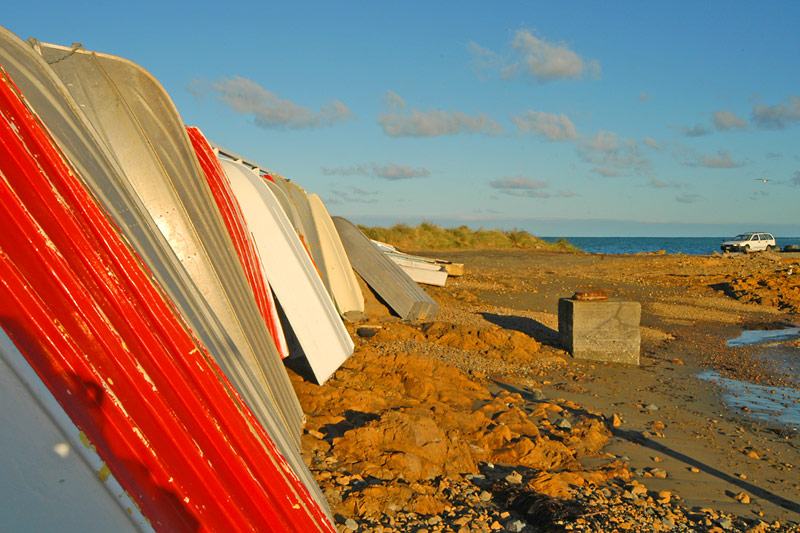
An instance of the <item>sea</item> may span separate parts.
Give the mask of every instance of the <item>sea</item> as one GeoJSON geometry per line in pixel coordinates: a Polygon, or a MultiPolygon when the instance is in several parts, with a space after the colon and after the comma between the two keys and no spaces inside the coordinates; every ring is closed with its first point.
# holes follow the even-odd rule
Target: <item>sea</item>
{"type": "MultiPolygon", "coordinates": [[[[591,253],[614,254],[624,254],[645,253],[663,251],[669,254],[706,255],[721,251],[720,246],[722,242],[731,238],[731,236],[725,237],[559,237],[540,237],[547,241],[554,242],[564,238],[570,243],[583,251],[591,253]]],[[[781,248],[790,244],[800,244],[800,237],[776,237],[776,243],[781,248]]]]}

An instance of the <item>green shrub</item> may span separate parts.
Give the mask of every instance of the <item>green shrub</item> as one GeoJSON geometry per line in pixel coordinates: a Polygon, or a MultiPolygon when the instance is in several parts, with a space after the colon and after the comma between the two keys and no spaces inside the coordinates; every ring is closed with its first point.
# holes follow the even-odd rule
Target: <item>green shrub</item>
{"type": "Polygon", "coordinates": [[[538,238],[523,230],[516,229],[503,231],[496,229],[486,230],[482,228],[473,230],[464,225],[453,228],[443,228],[431,222],[425,221],[413,227],[403,223],[396,224],[390,228],[358,226],[369,238],[390,244],[402,250],[445,249],[510,249],[562,251],[576,252],[580,250],[562,238],[553,244],[538,238]]]}

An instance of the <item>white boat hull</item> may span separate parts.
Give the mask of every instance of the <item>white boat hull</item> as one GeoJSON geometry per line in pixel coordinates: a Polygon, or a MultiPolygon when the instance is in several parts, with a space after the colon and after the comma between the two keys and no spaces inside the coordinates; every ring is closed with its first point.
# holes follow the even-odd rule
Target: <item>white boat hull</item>
{"type": "Polygon", "coordinates": [[[276,197],[262,179],[245,166],[231,161],[220,160],[239,203],[247,223],[252,232],[268,280],[283,311],[286,316],[318,383],[323,384],[353,352],[354,346],[315,268],[276,197]]]}
{"type": "Polygon", "coordinates": [[[391,254],[386,255],[405,272],[409,275],[414,282],[437,286],[445,286],[448,274],[446,270],[442,267],[429,263],[415,261],[391,254]]]}
{"type": "Polygon", "coordinates": [[[319,196],[315,194],[307,194],[311,213],[319,238],[321,256],[323,260],[317,265],[326,269],[326,278],[330,284],[328,288],[342,317],[348,320],[355,321],[366,319],[364,298],[341,240],[328,212],[319,196]]]}

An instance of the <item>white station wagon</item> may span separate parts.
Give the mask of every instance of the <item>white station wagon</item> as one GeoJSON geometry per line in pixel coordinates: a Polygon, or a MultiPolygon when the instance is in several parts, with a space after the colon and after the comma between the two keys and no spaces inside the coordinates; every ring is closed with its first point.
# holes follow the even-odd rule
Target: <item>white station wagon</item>
{"type": "Polygon", "coordinates": [[[772,234],[766,233],[744,233],[722,243],[721,248],[723,252],[733,251],[746,252],[744,253],[755,251],[773,250],[777,249],[775,238],[772,234]]]}

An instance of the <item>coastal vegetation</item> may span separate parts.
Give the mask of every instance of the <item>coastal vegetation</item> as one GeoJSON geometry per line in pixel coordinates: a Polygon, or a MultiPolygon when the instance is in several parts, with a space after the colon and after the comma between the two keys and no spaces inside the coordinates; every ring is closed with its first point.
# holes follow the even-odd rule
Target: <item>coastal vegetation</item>
{"type": "Polygon", "coordinates": [[[510,230],[491,229],[487,230],[482,228],[474,230],[464,225],[453,228],[444,228],[430,222],[424,222],[414,227],[401,222],[389,228],[358,226],[369,238],[389,244],[403,250],[440,249],[471,249],[475,250],[498,249],[546,250],[551,251],[576,252],[580,250],[565,239],[560,239],[555,242],[549,242],[534,236],[526,231],[516,229],[510,230]]]}

